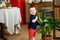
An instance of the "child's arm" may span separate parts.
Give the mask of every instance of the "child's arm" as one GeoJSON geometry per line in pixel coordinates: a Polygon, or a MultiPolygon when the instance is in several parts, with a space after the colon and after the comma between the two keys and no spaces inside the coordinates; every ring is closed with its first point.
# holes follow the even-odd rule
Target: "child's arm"
{"type": "Polygon", "coordinates": [[[34,23],[37,21],[38,17],[36,15],[36,18],[31,21],[34,23]]]}

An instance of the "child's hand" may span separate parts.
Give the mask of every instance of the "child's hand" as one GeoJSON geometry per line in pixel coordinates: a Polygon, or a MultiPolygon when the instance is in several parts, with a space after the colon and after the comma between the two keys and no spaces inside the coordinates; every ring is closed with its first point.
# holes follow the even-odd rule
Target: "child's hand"
{"type": "Polygon", "coordinates": [[[36,15],[36,18],[31,21],[34,23],[37,21],[38,17],[36,15]]]}
{"type": "Polygon", "coordinates": [[[36,21],[38,19],[37,15],[36,17],[36,21]]]}

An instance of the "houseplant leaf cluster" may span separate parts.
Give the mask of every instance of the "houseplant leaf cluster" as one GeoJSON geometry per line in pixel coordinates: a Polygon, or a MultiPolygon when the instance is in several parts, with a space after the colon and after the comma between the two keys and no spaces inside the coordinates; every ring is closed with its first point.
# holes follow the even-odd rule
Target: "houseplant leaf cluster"
{"type": "Polygon", "coordinates": [[[60,31],[60,22],[53,18],[48,17],[44,18],[42,13],[40,11],[37,16],[38,16],[38,18],[37,23],[41,26],[39,27],[38,28],[36,32],[38,33],[42,33],[40,34],[44,37],[46,37],[50,36],[50,35],[53,29],[54,30],[55,29],[60,31]]]}

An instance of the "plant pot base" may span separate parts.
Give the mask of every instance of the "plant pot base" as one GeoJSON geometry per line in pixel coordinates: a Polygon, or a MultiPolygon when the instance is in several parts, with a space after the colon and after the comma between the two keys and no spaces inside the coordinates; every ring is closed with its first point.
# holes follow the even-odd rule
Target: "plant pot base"
{"type": "Polygon", "coordinates": [[[52,37],[42,37],[42,40],[52,40],[52,37]]]}

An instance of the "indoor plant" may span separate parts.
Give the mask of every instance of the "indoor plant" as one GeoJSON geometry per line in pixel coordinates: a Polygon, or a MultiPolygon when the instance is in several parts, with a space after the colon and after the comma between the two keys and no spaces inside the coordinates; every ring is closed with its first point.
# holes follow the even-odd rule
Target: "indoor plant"
{"type": "Polygon", "coordinates": [[[59,26],[60,22],[53,18],[48,17],[44,18],[42,14],[43,13],[38,13],[38,18],[37,23],[41,26],[39,27],[38,28],[36,32],[39,33],[41,33],[42,37],[42,40],[52,40],[52,35],[51,34],[52,30],[56,29],[59,30],[60,30],[60,24],[59,26]]]}

